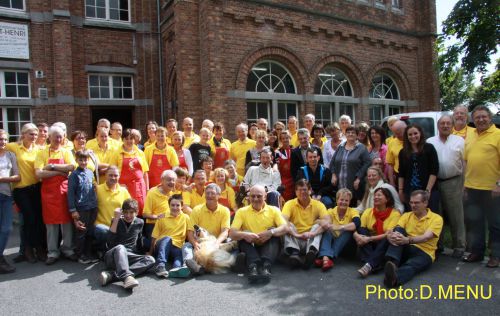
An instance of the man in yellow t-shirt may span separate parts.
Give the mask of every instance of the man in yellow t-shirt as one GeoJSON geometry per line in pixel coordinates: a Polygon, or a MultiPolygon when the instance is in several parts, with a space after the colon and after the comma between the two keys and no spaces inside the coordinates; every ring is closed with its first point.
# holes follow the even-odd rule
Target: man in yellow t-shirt
{"type": "Polygon", "coordinates": [[[118,182],[120,174],[118,168],[115,166],[110,166],[107,170],[105,176],[105,183],[98,185],[97,190],[98,212],[95,224],[95,238],[98,244],[98,248],[102,250],[105,248],[110,225],[114,214],[114,210],[122,207],[123,202],[131,197],[128,191],[125,187],[120,186],[118,182]]]}
{"type": "Polygon", "coordinates": [[[323,231],[322,227],[314,223],[321,218],[329,218],[324,204],[317,200],[311,198],[311,187],[309,182],[304,179],[300,179],[295,184],[295,191],[297,198],[290,200],[285,203],[282,212],[283,217],[288,221],[289,227],[289,232],[284,238],[284,253],[289,256],[289,263],[294,267],[302,266],[308,269],[314,261],[319,250],[323,231]],[[301,257],[305,253],[305,260],[301,257]]]}
{"type": "Polygon", "coordinates": [[[297,117],[293,116],[289,116],[288,119],[288,131],[290,132],[291,138],[290,143],[292,147],[298,147],[299,145],[298,136],[297,132],[299,127],[297,117]]]}
{"type": "Polygon", "coordinates": [[[242,176],[246,175],[245,174],[245,161],[247,152],[256,145],[255,141],[247,138],[248,128],[247,124],[241,123],[236,126],[236,134],[239,139],[231,144],[230,153],[231,159],[236,160],[237,168],[237,173],[242,176]]]}
{"type": "Polygon", "coordinates": [[[204,170],[197,170],[193,175],[193,181],[194,185],[189,195],[190,207],[192,209],[197,206],[205,203],[206,202],[204,193],[205,191],[205,187],[207,180],[207,176],[204,170]]]}
{"type": "Polygon", "coordinates": [[[187,237],[189,242],[185,243],[182,249],[184,262],[195,276],[203,273],[203,267],[197,264],[194,259],[193,250],[197,250],[201,248],[195,235],[197,227],[205,229],[209,234],[217,238],[216,243],[219,247],[227,239],[230,225],[230,213],[228,208],[217,202],[221,194],[221,190],[218,184],[212,183],[205,187],[205,193],[206,203],[196,206],[190,215],[190,224],[188,228],[187,237]]]}
{"type": "Polygon", "coordinates": [[[155,258],[157,263],[155,270],[156,275],[160,277],[187,277],[190,273],[187,267],[182,265],[182,253],[181,249],[184,244],[186,237],[187,229],[189,225],[189,215],[182,213],[182,195],[174,194],[168,199],[169,207],[169,214],[159,219],[155,225],[152,234],[150,253],[155,254],[155,258]],[[172,269],[166,272],[166,264],[170,259],[172,263],[172,269]]]}
{"type": "Polygon", "coordinates": [[[386,160],[388,171],[388,178],[389,182],[392,186],[396,187],[396,182],[397,174],[399,171],[399,153],[403,147],[404,132],[406,128],[406,123],[402,121],[396,121],[392,126],[395,138],[388,145],[386,156],[386,160]]]}
{"type": "Polygon", "coordinates": [[[492,122],[492,114],[487,106],[477,106],[472,113],[472,118],[476,127],[475,132],[466,138],[464,158],[466,162],[465,177],[466,200],[464,207],[464,215],[466,231],[466,239],[471,253],[462,259],[466,262],[479,262],[483,260],[486,247],[485,236],[485,217],[488,225],[490,248],[491,252],[487,267],[494,268],[500,266],[500,139],[500,131],[492,122]]]}
{"type": "Polygon", "coordinates": [[[429,268],[435,259],[435,254],[439,237],[443,226],[443,220],[441,216],[431,211],[427,206],[429,197],[428,193],[422,190],[416,190],[411,193],[410,200],[411,212],[404,213],[400,218],[396,227],[388,233],[387,238],[390,244],[385,256],[390,260],[386,262],[384,284],[390,288],[406,283],[410,280],[417,274],[429,268]]]}
{"type": "Polygon", "coordinates": [[[280,237],[288,232],[288,226],[279,209],[275,207],[266,204],[266,195],[265,188],[260,185],[254,185],[249,192],[250,205],[239,209],[236,214],[230,230],[229,236],[234,240],[238,241],[240,251],[246,255],[237,256],[242,259],[246,258],[247,275],[250,282],[253,283],[260,280],[266,282],[270,281],[272,264],[278,255],[280,248],[280,237]]]}
{"type": "MultiPolygon", "coordinates": [[[[144,236],[147,242],[149,241],[156,222],[167,215],[169,211],[168,199],[175,193],[175,187],[177,176],[175,172],[171,170],[165,170],[161,175],[161,184],[151,189],[147,194],[143,211],[143,218],[145,219],[144,236]]],[[[149,247],[147,243],[146,247],[149,247]]]]}
{"type": "Polygon", "coordinates": [[[193,128],[194,124],[193,123],[193,119],[189,117],[184,118],[184,119],[182,124],[184,137],[184,141],[183,148],[188,149],[191,144],[195,143],[200,141],[200,137],[195,133],[194,134],[193,128]]]}

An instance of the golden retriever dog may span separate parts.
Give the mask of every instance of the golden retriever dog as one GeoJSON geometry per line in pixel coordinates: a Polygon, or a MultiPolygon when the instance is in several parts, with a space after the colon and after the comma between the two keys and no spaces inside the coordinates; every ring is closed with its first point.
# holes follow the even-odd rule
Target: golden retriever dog
{"type": "Polygon", "coordinates": [[[194,257],[196,262],[204,268],[206,272],[218,274],[227,272],[228,268],[232,266],[235,262],[235,256],[230,253],[232,250],[237,248],[237,242],[233,241],[228,243],[223,243],[220,247],[216,247],[216,237],[210,234],[203,228],[196,225],[194,227],[195,230],[194,235],[200,245],[200,249],[194,251],[194,257]]]}

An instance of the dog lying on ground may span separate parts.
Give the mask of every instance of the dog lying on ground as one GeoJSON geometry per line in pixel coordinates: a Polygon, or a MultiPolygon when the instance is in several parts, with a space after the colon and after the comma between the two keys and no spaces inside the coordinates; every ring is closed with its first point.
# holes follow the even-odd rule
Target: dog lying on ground
{"type": "Polygon", "coordinates": [[[237,248],[237,242],[233,241],[221,244],[218,248],[216,245],[216,237],[210,234],[203,228],[196,225],[194,227],[195,231],[194,233],[195,237],[199,243],[200,249],[194,251],[194,258],[197,263],[204,268],[206,272],[215,273],[215,274],[224,273],[235,263],[235,256],[229,252],[237,248]]]}

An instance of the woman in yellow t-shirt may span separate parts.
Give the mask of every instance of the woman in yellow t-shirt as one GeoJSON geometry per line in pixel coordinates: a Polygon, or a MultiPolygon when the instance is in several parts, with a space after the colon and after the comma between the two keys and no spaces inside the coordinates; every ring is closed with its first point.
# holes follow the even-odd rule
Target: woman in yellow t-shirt
{"type": "Polygon", "coordinates": [[[344,188],[339,190],[336,195],[337,206],[335,208],[327,210],[332,222],[321,220],[320,223],[324,231],[318,257],[315,261],[315,265],[322,268],[323,272],[331,269],[334,265],[334,261],[340,254],[349,241],[352,240],[352,236],[354,231],[359,228],[361,223],[358,211],[354,208],[349,207],[352,196],[352,192],[349,190],[344,188]]]}
{"type": "Polygon", "coordinates": [[[374,193],[374,207],[364,211],[361,218],[361,225],[357,232],[354,233],[353,236],[359,248],[361,259],[365,264],[357,271],[362,277],[366,277],[373,271],[381,268],[389,244],[387,238],[387,232],[393,229],[396,225],[401,215],[399,211],[394,208],[394,200],[390,191],[386,188],[377,188],[374,193]]]}
{"type": "Polygon", "coordinates": [[[221,191],[220,198],[219,196],[218,202],[223,205],[227,207],[230,211],[231,217],[234,217],[234,214],[237,209],[235,198],[235,193],[229,183],[228,178],[228,172],[223,168],[216,168],[213,173],[214,173],[214,182],[220,187],[221,191]]]}

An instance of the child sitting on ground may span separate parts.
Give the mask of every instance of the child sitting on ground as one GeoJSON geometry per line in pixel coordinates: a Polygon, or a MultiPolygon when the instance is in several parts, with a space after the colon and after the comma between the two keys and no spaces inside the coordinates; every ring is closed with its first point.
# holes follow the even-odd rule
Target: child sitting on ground
{"type": "Polygon", "coordinates": [[[113,271],[102,271],[99,278],[102,286],[119,280],[123,282],[124,289],[131,289],[139,285],[138,281],[133,277],[144,273],[154,266],[156,260],[151,256],[138,254],[138,249],[142,249],[142,233],[144,222],[142,219],[136,217],[139,209],[138,202],[133,199],[128,199],[123,202],[122,208],[115,210],[108,236],[108,246],[110,249],[104,254],[104,262],[107,268],[114,269],[113,271]]]}
{"type": "Polygon", "coordinates": [[[156,275],[160,277],[189,277],[190,271],[186,266],[182,266],[182,253],[181,249],[186,239],[187,230],[189,223],[189,216],[182,212],[183,201],[182,200],[182,195],[174,194],[169,199],[170,214],[156,221],[152,236],[151,248],[150,253],[156,255],[157,265],[155,269],[156,275]],[[169,271],[166,270],[166,264],[170,258],[172,261],[172,269],[169,271]]]}

